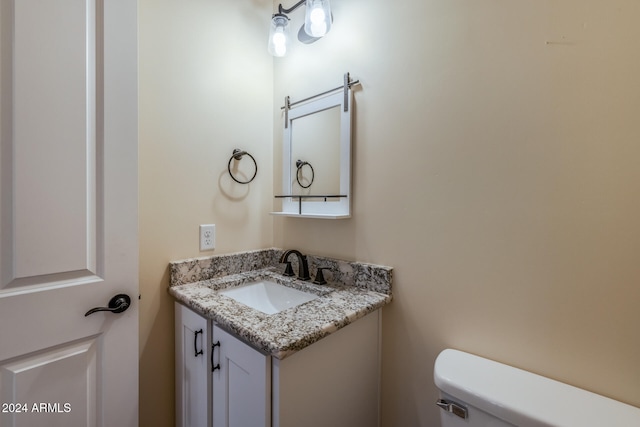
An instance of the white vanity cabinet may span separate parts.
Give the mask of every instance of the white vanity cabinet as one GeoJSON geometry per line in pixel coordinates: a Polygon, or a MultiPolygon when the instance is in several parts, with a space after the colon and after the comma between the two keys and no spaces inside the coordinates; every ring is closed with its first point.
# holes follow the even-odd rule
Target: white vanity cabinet
{"type": "Polygon", "coordinates": [[[271,427],[271,357],[256,350],[182,304],[175,302],[176,396],[176,427],[271,427]]]}
{"type": "Polygon", "coordinates": [[[282,360],[266,355],[180,304],[176,302],[176,377],[178,426],[250,427],[346,427],[379,425],[380,337],[380,310],[375,311],[282,360]],[[185,324],[193,315],[209,326],[212,334],[208,349],[214,351],[205,359],[200,355],[194,358],[194,344],[200,337],[194,338],[193,328],[201,329],[202,323],[193,326],[185,324]]]}

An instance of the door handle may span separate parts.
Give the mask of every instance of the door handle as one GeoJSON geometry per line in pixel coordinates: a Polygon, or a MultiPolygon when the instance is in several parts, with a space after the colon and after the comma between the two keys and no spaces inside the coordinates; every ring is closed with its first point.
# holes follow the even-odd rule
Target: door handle
{"type": "Polygon", "coordinates": [[[107,307],[97,307],[93,308],[85,313],[85,317],[90,315],[96,312],[103,311],[108,311],[114,313],[120,313],[126,311],[130,305],[131,301],[129,296],[125,294],[118,294],[113,297],[109,302],[107,307]]]}

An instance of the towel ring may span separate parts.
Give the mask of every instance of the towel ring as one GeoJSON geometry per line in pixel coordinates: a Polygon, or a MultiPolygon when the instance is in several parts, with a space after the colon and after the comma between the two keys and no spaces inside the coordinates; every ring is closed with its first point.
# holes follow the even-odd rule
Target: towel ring
{"type": "Polygon", "coordinates": [[[237,149],[233,149],[233,154],[229,160],[228,165],[228,171],[232,179],[236,182],[242,184],[247,184],[253,181],[257,174],[258,167],[255,158],[250,154],[248,152],[237,149]],[[233,174],[231,170],[231,164],[234,159],[240,161],[244,155],[248,156],[254,161],[255,171],[253,175],[249,180],[245,181],[238,180],[233,174]]]}
{"type": "Polygon", "coordinates": [[[314,169],[313,169],[312,165],[308,162],[300,160],[297,160],[296,163],[297,171],[296,175],[296,179],[301,188],[308,188],[313,184],[315,177],[314,169]],[[300,181],[300,171],[304,165],[308,165],[311,170],[312,174],[311,180],[309,184],[305,186],[300,181]]]}

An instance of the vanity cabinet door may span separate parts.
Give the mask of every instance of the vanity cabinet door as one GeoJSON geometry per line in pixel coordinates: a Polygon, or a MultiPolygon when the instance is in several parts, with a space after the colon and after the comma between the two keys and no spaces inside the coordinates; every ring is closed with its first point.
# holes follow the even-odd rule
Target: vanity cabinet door
{"type": "Polygon", "coordinates": [[[270,356],[261,353],[213,324],[213,373],[212,377],[213,387],[213,427],[269,427],[271,423],[271,375],[270,356]]]}
{"type": "Polygon", "coordinates": [[[176,302],[175,307],[176,387],[176,427],[211,427],[211,413],[209,407],[209,399],[211,387],[209,357],[210,359],[209,321],[186,307],[176,302]]]}

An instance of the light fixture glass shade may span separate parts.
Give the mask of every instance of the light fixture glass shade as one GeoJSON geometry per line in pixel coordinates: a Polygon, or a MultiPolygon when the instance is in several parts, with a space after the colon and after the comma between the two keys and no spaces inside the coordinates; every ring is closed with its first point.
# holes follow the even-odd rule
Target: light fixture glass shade
{"type": "Polygon", "coordinates": [[[289,19],[283,14],[275,14],[272,19],[269,36],[268,49],[269,53],[274,56],[281,57],[285,55],[288,47],[290,37],[289,34],[289,19]]]}
{"type": "Polygon", "coordinates": [[[331,17],[331,10],[329,0],[306,0],[305,24],[304,29],[307,34],[313,37],[322,37],[330,30],[332,18],[331,17]]]}

